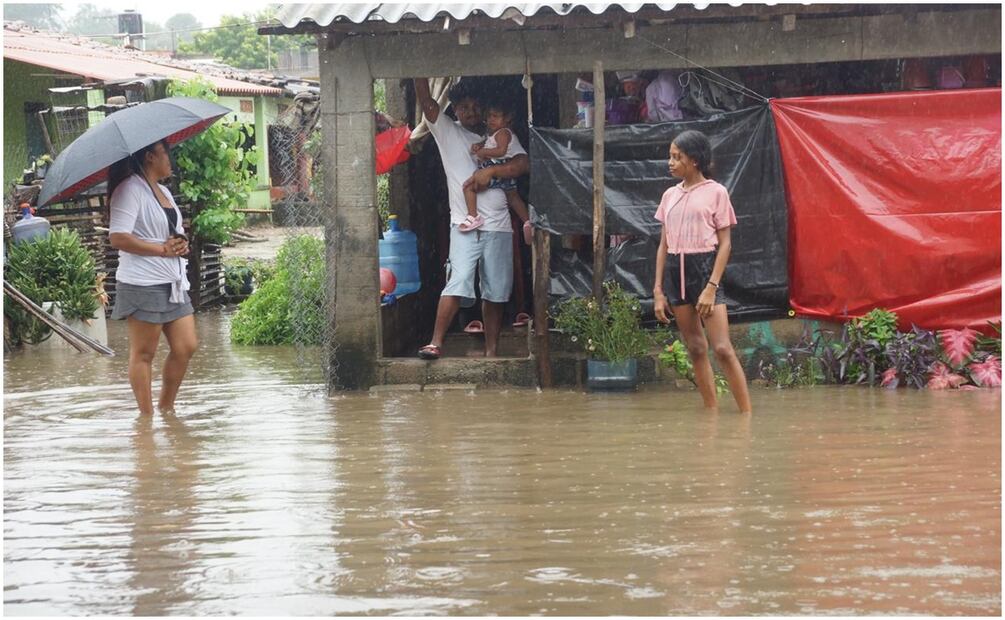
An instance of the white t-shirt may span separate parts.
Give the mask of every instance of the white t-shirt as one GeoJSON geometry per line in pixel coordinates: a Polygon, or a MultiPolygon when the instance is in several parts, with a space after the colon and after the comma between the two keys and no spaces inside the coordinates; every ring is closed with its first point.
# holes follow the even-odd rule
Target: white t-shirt
{"type": "MultiPolygon", "coordinates": [[[[135,173],[122,182],[115,190],[111,198],[109,233],[127,233],[147,242],[162,243],[170,237],[168,219],[145,179],[135,173]]],[[[149,286],[168,283],[172,284],[171,302],[180,303],[186,300],[182,294],[190,288],[186,272],[188,260],[180,257],[139,256],[120,249],[118,266],[116,272],[116,281],[139,286],[149,286]]],[[[165,186],[157,184],[174,208],[177,217],[176,232],[183,233],[182,215],[170,192],[165,186]]]]}
{"type": "Polygon", "coordinates": [[[492,159],[497,160],[508,160],[520,154],[526,154],[517,136],[509,128],[502,128],[494,133],[485,140],[485,148],[498,148],[497,136],[504,131],[509,133],[510,137],[510,141],[508,145],[506,153],[501,157],[492,159]]]}
{"type": "MultiPolygon", "coordinates": [[[[470,151],[472,145],[482,141],[483,137],[464,129],[458,122],[454,121],[441,111],[435,123],[429,123],[430,131],[438,145],[444,170],[447,180],[451,224],[460,225],[467,217],[467,209],[463,191],[463,183],[477,170],[477,161],[470,151]]],[[[511,232],[512,228],[508,212],[505,192],[499,189],[488,189],[477,194],[477,211],[486,221],[480,230],[492,232],[511,232]]]]}

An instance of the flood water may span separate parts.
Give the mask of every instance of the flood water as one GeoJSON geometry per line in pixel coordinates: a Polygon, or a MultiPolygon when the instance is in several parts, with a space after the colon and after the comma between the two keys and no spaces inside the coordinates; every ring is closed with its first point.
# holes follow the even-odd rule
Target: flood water
{"type": "Polygon", "coordinates": [[[4,359],[4,612],[11,615],[64,614],[205,615],[209,614],[548,615],[946,614],[997,615],[1001,613],[1001,391],[927,392],[848,388],[753,391],[755,417],[737,416],[728,401],[718,416],[700,411],[697,394],[654,390],[624,396],[518,390],[345,395],[331,399],[305,384],[291,349],[230,347],[225,316],[209,312],[198,317],[202,345],[183,387],[176,418],[138,422],[127,381],[124,327],[110,323],[111,345],[122,354],[109,360],[67,352],[17,352],[4,359]]]}

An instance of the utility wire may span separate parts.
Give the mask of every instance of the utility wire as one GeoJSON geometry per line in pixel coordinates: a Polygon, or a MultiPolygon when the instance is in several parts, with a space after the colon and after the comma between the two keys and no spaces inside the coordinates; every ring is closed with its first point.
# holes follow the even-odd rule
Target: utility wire
{"type": "Polygon", "coordinates": [[[653,46],[666,52],[680,59],[725,81],[726,85],[706,77],[706,79],[721,86],[735,90],[746,96],[765,102],[769,99],[747,87],[732,80],[727,77],[699,64],[680,54],[656,42],[649,39],[643,35],[637,34],[639,38],[653,46]]]}
{"type": "Polygon", "coordinates": [[[236,28],[242,28],[252,26],[259,26],[267,24],[272,24],[275,20],[265,20],[222,26],[181,29],[152,32],[135,33],[130,35],[129,33],[95,34],[79,34],[75,35],[84,38],[117,37],[132,36],[151,36],[178,33],[211,31],[216,30],[236,28]]]}

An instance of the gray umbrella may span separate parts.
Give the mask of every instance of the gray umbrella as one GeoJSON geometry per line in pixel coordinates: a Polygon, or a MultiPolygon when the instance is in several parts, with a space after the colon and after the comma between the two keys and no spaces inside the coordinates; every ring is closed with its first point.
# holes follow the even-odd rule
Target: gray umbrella
{"type": "Polygon", "coordinates": [[[195,98],[173,97],[142,104],[113,113],[80,136],[58,155],[48,171],[38,201],[39,206],[67,200],[81,191],[106,180],[110,165],[149,145],[164,139],[172,146],[201,132],[231,110],[215,103],[195,98]]]}

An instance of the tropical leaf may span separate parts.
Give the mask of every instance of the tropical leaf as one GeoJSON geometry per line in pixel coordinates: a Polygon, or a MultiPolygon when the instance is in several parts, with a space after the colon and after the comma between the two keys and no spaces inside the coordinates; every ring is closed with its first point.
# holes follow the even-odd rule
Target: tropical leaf
{"type": "Polygon", "coordinates": [[[941,330],[939,333],[940,337],[946,357],[950,361],[954,367],[961,367],[971,356],[974,352],[978,333],[968,328],[960,330],[941,330]]]}
{"type": "Polygon", "coordinates": [[[935,362],[931,368],[931,376],[927,384],[928,389],[942,389],[957,388],[966,383],[966,378],[954,372],[944,364],[940,362],[935,362]]]}
{"type": "Polygon", "coordinates": [[[899,383],[899,379],[895,368],[889,368],[882,373],[881,378],[882,376],[881,386],[885,388],[890,388],[892,389],[898,387],[899,383]]]}
{"type": "Polygon", "coordinates": [[[985,361],[971,363],[968,368],[973,379],[976,384],[982,387],[999,387],[1002,385],[1001,376],[1001,364],[999,359],[992,355],[988,357],[985,361]]]}

